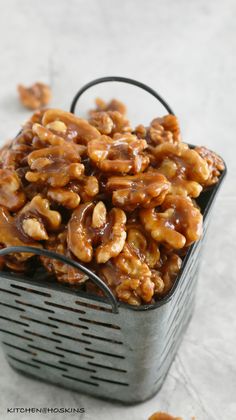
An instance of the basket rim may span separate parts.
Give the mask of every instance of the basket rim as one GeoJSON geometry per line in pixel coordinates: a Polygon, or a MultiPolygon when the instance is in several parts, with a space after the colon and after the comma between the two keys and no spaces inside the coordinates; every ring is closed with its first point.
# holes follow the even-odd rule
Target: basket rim
{"type": "MultiPolygon", "coordinates": [[[[33,280],[29,278],[17,275],[17,273],[12,272],[0,271],[0,276],[9,280],[16,281],[41,288],[55,290],[64,293],[74,294],[76,296],[95,302],[104,304],[108,306],[111,306],[107,298],[99,296],[83,291],[71,289],[69,285],[67,285],[57,282],[51,282],[34,279],[33,280]]],[[[188,264],[195,250],[199,246],[199,241],[192,244],[183,259],[181,268],[170,291],[164,297],[152,304],[145,304],[138,306],[131,305],[125,302],[117,301],[119,308],[140,312],[152,310],[156,309],[168,303],[174,296],[178,287],[181,278],[185,273],[188,267],[188,264]]],[[[226,168],[222,171],[217,183],[205,191],[210,193],[206,206],[203,212],[203,228],[208,218],[209,214],[218,192],[227,173],[227,167],[225,161],[221,158],[226,168]]],[[[196,147],[193,145],[189,144],[190,148],[196,147]]]]}

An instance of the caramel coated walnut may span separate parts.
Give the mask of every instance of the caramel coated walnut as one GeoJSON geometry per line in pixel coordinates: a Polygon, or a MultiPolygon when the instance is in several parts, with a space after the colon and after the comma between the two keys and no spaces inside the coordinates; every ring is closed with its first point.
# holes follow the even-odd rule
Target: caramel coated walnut
{"type": "Polygon", "coordinates": [[[95,102],[96,104],[96,109],[90,111],[90,114],[93,114],[94,112],[105,111],[118,111],[120,114],[125,115],[126,115],[127,109],[126,111],[126,107],[123,102],[116,100],[118,99],[113,99],[109,102],[107,103],[103,100],[100,98],[96,98],[95,102]]]}
{"type": "MultiPolygon", "coordinates": [[[[13,271],[17,273],[26,273],[30,268],[31,257],[33,257],[33,254],[28,254],[27,259],[24,257],[25,259],[21,261],[20,256],[16,253],[14,254],[3,257],[0,258],[0,266],[1,270],[5,268],[5,266],[8,270],[13,271]]],[[[23,253],[20,255],[23,256],[23,253]]]]}
{"type": "MultiPolygon", "coordinates": [[[[101,243],[96,250],[96,261],[101,264],[107,262],[111,258],[117,256],[122,250],[125,242],[126,236],[125,227],[126,219],[126,215],[121,209],[117,208],[112,208],[108,214],[107,218],[107,222],[105,226],[104,231],[100,238],[101,243]]],[[[94,210],[96,210],[96,206],[94,210]]]]}
{"type": "Polygon", "coordinates": [[[68,189],[75,192],[80,195],[80,196],[84,203],[90,201],[98,194],[99,190],[99,183],[98,179],[94,176],[88,176],[82,175],[79,179],[70,182],[67,186],[68,189]]]}
{"type": "Polygon", "coordinates": [[[41,110],[36,110],[29,119],[29,120],[24,123],[23,125],[23,129],[32,128],[32,125],[35,123],[42,123],[42,119],[44,114],[47,110],[48,109],[39,109],[41,110]]]}
{"type": "Polygon", "coordinates": [[[26,200],[25,194],[22,190],[22,187],[17,173],[9,169],[0,169],[0,205],[5,206],[8,210],[12,211],[16,211],[20,209],[24,204],[26,200]]]}
{"type": "Polygon", "coordinates": [[[151,123],[149,127],[146,127],[141,124],[136,127],[134,132],[138,138],[145,138],[150,145],[155,146],[164,143],[180,143],[181,139],[179,124],[176,116],[172,115],[167,115],[161,118],[155,118],[151,123]]]}
{"type": "MultiPolygon", "coordinates": [[[[58,281],[64,283],[68,283],[72,285],[77,285],[85,282],[88,278],[84,273],[60,261],[50,258],[42,256],[40,258],[44,266],[49,273],[56,275],[58,281]]],[[[46,249],[66,256],[70,258],[74,258],[73,257],[68,250],[66,238],[67,238],[67,229],[65,231],[56,236],[52,235],[49,238],[46,244],[46,249]]]]}
{"type": "Polygon", "coordinates": [[[38,136],[42,143],[43,144],[47,145],[48,144],[52,146],[57,146],[64,145],[65,141],[64,138],[59,135],[52,132],[53,126],[55,131],[59,132],[60,133],[64,133],[64,131],[61,131],[57,129],[61,127],[61,123],[65,129],[66,132],[66,127],[64,123],[59,121],[55,121],[52,123],[48,124],[48,127],[45,127],[38,123],[35,123],[32,128],[32,132],[36,135],[38,136]],[[57,130],[55,130],[56,126],[57,130]]]}
{"type": "Polygon", "coordinates": [[[0,168],[1,168],[5,167],[4,163],[6,158],[7,152],[8,154],[9,149],[11,149],[12,143],[12,141],[8,141],[4,146],[0,148],[0,168]]]}
{"type": "Polygon", "coordinates": [[[136,207],[152,208],[160,205],[163,201],[170,188],[170,184],[164,175],[156,172],[146,172],[134,176],[112,177],[108,179],[106,186],[108,191],[112,191],[112,201],[114,205],[128,211],[133,211],[136,207]]]}
{"type": "MultiPolygon", "coordinates": [[[[6,208],[0,206],[0,247],[3,248],[13,246],[35,246],[40,247],[40,245],[31,240],[24,238],[19,230],[15,220],[10,214],[6,208]]],[[[10,263],[17,271],[17,265],[19,262],[23,262],[32,257],[32,253],[16,253],[2,258],[8,267],[10,263]]]]}
{"type": "Polygon", "coordinates": [[[174,223],[177,231],[181,232],[185,236],[186,240],[186,246],[190,246],[192,243],[197,241],[201,238],[202,234],[203,217],[199,209],[195,206],[193,201],[189,198],[177,196],[168,195],[163,203],[161,207],[164,211],[168,211],[170,209],[174,209],[174,223]]]}
{"type": "Polygon", "coordinates": [[[90,124],[98,129],[98,131],[102,134],[103,134],[107,135],[111,133],[113,128],[113,121],[107,112],[94,112],[89,120],[90,124]]]}
{"type": "Polygon", "coordinates": [[[79,205],[80,201],[80,196],[75,192],[68,190],[65,188],[51,188],[53,187],[49,188],[47,192],[47,196],[50,200],[59,204],[67,208],[72,209],[76,208],[79,205]]]}
{"type": "Polygon", "coordinates": [[[171,288],[178,274],[181,267],[182,261],[178,255],[163,248],[160,250],[158,245],[155,240],[152,239],[140,224],[131,223],[131,224],[127,226],[127,243],[131,249],[132,249],[142,262],[145,262],[151,270],[151,279],[154,284],[154,295],[160,297],[165,295],[171,288]]]}
{"type": "Polygon", "coordinates": [[[33,151],[28,156],[28,163],[31,170],[26,173],[26,177],[27,181],[32,182],[46,183],[53,187],[62,187],[69,183],[69,180],[80,179],[84,172],[84,166],[80,163],[80,156],[77,152],[76,145],[65,143],[60,146],[53,146],[33,151]]]}
{"type": "Polygon", "coordinates": [[[88,153],[89,157],[92,161],[101,171],[115,173],[138,173],[143,171],[149,164],[149,160],[147,156],[142,153],[147,145],[145,140],[139,140],[134,136],[130,134],[126,134],[122,135],[115,135],[114,139],[104,135],[100,137],[100,139],[90,141],[88,144],[88,153]]]}
{"type": "Polygon", "coordinates": [[[28,154],[32,151],[32,146],[31,144],[33,136],[31,130],[26,130],[19,133],[17,137],[8,145],[8,147],[3,149],[1,158],[1,162],[0,164],[3,169],[9,169],[12,171],[16,171],[17,169],[27,165],[27,158],[28,154]]]}
{"type": "Polygon", "coordinates": [[[160,256],[160,252],[157,244],[147,233],[140,224],[134,225],[127,226],[127,239],[126,241],[130,248],[138,257],[141,261],[146,263],[150,268],[155,268],[159,262],[160,256]]]}
{"type": "Polygon", "coordinates": [[[165,143],[150,149],[152,155],[154,159],[153,161],[157,171],[163,173],[171,183],[171,194],[186,195],[197,198],[202,190],[202,186],[209,176],[209,170],[206,162],[200,157],[196,151],[189,149],[188,145],[183,143],[175,144],[165,143]]]}
{"type": "Polygon", "coordinates": [[[105,226],[106,222],[107,213],[105,205],[101,200],[100,202],[98,202],[94,208],[92,216],[92,227],[96,229],[97,228],[101,228],[105,226]]]}
{"type": "Polygon", "coordinates": [[[30,202],[26,204],[23,208],[18,214],[16,218],[16,222],[19,227],[24,235],[37,241],[40,240],[48,240],[48,231],[54,231],[58,229],[61,223],[61,216],[59,212],[50,209],[49,201],[43,198],[39,195],[37,195],[30,202]]]}
{"type": "Polygon", "coordinates": [[[74,209],[79,205],[81,198],[85,202],[91,201],[91,199],[97,195],[99,191],[99,183],[96,177],[90,176],[81,175],[77,180],[71,181],[63,188],[56,188],[50,187],[47,191],[47,197],[54,202],[59,204],[69,209],[74,209]]]}
{"type": "Polygon", "coordinates": [[[203,186],[205,187],[213,185],[218,182],[221,173],[225,168],[225,166],[223,160],[215,153],[205,147],[201,146],[202,147],[197,147],[194,149],[204,160],[207,163],[209,171],[209,177],[203,182],[203,186]]]}
{"type": "Polygon", "coordinates": [[[128,303],[132,305],[139,305],[143,302],[144,303],[150,303],[154,293],[154,284],[149,277],[141,279],[139,278],[132,278],[126,277],[116,288],[116,294],[119,300],[128,303]]]}
{"type": "Polygon", "coordinates": [[[158,145],[164,143],[174,143],[173,134],[169,131],[165,131],[163,127],[160,125],[156,124],[156,127],[150,126],[147,131],[145,138],[147,138],[148,143],[152,145],[158,145]]]}
{"type": "Polygon", "coordinates": [[[84,262],[88,262],[92,260],[93,254],[92,240],[94,234],[91,223],[92,219],[92,215],[94,208],[94,203],[89,203],[87,204],[79,205],[77,209],[73,213],[69,221],[68,226],[68,235],[67,240],[70,251],[80,260],[84,262]]]}
{"type": "Polygon", "coordinates": [[[51,92],[50,88],[46,84],[38,82],[27,88],[26,87],[22,85],[18,85],[18,91],[21,103],[27,108],[31,109],[32,110],[37,109],[46,105],[50,102],[51,98],[51,92]]]}
{"type": "Polygon", "coordinates": [[[188,196],[194,198],[199,196],[203,188],[198,182],[186,179],[186,175],[183,171],[183,173],[178,173],[178,166],[173,160],[166,158],[162,163],[159,168],[155,169],[156,168],[149,168],[148,171],[151,172],[156,172],[161,173],[166,176],[166,177],[170,182],[169,194],[176,195],[188,196]]]}
{"type": "Polygon", "coordinates": [[[68,224],[68,246],[72,253],[80,260],[84,262],[88,262],[92,260],[94,252],[93,247],[94,246],[98,245],[95,255],[98,263],[103,263],[107,261],[111,258],[119,254],[123,248],[126,236],[125,229],[126,216],[122,210],[114,208],[107,214],[106,207],[100,201],[98,204],[90,203],[79,205],[77,209],[74,211],[68,224]]]}
{"type": "Polygon", "coordinates": [[[181,141],[180,128],[178,120],[176,116],[171,114],[168,114],[161,118],[155,118],[151,123],[151,127],[158,130],[160,126],[163,127],[165,133],[171,133],[173,141],[173,143],[177,143],[181,141]]]}
{"type": "Polygon", "coordinates": [[[63,111],[56,109],[50,109],[45,112],[42,119],[42,125],[47,127],[50,124],[56,121],[62,122],[66,125],[67,129],[66,134],[67,141],[73,141],[76,143],[83,144],[85,145],[93,139],[99,139],[100,135],[99,131],[85,120],[78,117],[71,113],[63,111]]]}
{"type": "Polygon", "coordinates": [[[160,265],[158,269],[157,270],[159,275],[163,282],[163,288],[161,289],[159,288],[155,290],[156,295],[159,297],[165,296],[171,289],[178,274],[180,270],[182,263],[182,261],[180,257],[176,254],[172,252],[167,252],[164,250],[161,251],[160,265]]]}
{"type": "Polygon", "coordinates": [[[158,243],[163,243],[174,249],[180,249],[191,244],[191,243],[200,239],[202,232],[202,216],[199,210],[195,207],[190,199],[185,197],[168,195],[161,207],[164,212],[158,212],[154,209],[144,209],[140,210],[140,219],[145,228],[158,243]]]}
{"type": "Polygon", "coordinates": [[[153,297],[155,289],[155,285],[152,279],[153,274],[146,263],[140,260],[133,249],[126,243],[123,249],[119,255],[101,266],[99,270],[99,274],[113,291],[119,300],[123,301],[132,305],[139,305],[143,302],[146,303],[150,303],[153,297]]]}
{"type": "Polygon", "coordinates": [[[109,111],[107,112],[94,112],[89,120],[90,124],[97,128],[101,134],[107,134],[112,135],[116,133],[124,133],[131,132],[132,130],[129,121],[125,118],[126,117],[117,111],[109,111]]]}
{"type": "Polygon", "coordinates": [[[186,178],[200,183],[205,182],[209,175],[209,171],[208,166],[206,163],[196,151],[189,148],[187,144],[182,143],[178,144],[173,144],[165,143],[150,149],[154,156],[157,164],[157,166],[163,162],[166,157],[172,160],[176,163],[178,170],[178,174],[185,174],[186,178]]]}

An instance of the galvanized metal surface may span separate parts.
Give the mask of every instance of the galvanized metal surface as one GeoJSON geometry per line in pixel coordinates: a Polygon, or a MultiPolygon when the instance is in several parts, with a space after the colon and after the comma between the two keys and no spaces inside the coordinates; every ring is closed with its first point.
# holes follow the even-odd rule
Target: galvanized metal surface
{"type": "Polygon", "coordinates": [[[193,291],[196,281],[196,267],[193,263],[188,279],[184,278],[180,285],[180,293],[176,294],[172,300],[157,310],[137,312],[121,307],[118,315],[112,313],[109,305],[93,302],[80,296],[51,289],[8,278],[1,278],[0,321],[1,340],[9,362],[14,368],[44,380],[102,397],[120,400],[129,403],[145,399],[158,390],[166,374],[190,317],[193,303],[193,291]]]}

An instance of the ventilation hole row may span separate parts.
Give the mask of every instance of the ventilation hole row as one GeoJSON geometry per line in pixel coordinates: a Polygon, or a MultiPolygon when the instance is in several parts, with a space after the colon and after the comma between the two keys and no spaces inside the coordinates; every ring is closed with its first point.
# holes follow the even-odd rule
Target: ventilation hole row
{"type": "MultiPolygon", "coordinates": [[[[99,385],[97,383],[85,380],[80,379],[76,377],[72,377],[72,376],[66,374],[62,374],[62,376],[68,379],[85,384],[86,384],[98,387],[99,385]]],[[[122,386],[129,386],[129,384],[127,383],[106,379],[95,376],[91,376],[91,379],[112,384],[114,384],[122,386]]],[[[38,369],[40,369],[40,366],[27,362],[10,355],[7,355],[9,359],[11,359],[16,362],[25,365],[38,369]]],[[[52,368],[56,368],[58,370],[63,371],[67,371],[67,369],[62,368],[55,365],[54,365],[32,358],[32,361],[52,368]]]]}
{"type": "Polygon", "coordinates": [[[27,326],[28,328],[29,324],[16,320],[12,319],[8,317],[0,316],[0,319],[6,320],[12,322],[10,323],[15,323],[20,325],[27,326]]]}
{"type": "MultiPolygon", "coordinates": [[[[96,350],[88,348],[85,348],[87,351],[112,357],[117,358],[124,359],[125,357],[121,355],[113,354],[106,352],[96,350]]],[[[33,332],[28,330],[24,330],[25,333],[28,334],[45,339],[53,342],[60,343],[61,343],[61,340],[59,340],[33,332]]],[[[57,347],[56,346],[57,349],[68,352],[74,354],[80,355],[84,357],[90,358],[94,358],[94,357],[83,353],[77,352],[70,350],[57,347]]],[[[92,343],[88,342],[75,338],[67,336],[57,333],[53,332],[54,335],[59,336],[64,338],[68,338],[72,340],[78,341],[86,344],[90,344],[92,343]]],[[[18,334],[12,333],[10,334],[16,335],[20,337],[18,334]]],[[[24,337],[27,339],[29,338],[24,337]]]]}
{"type": "MultiPolygon", "coordinates": [[[[80,320],[84,322],[102,326],[105,327],[113,329],[119,329],[120,331],[120,327],[117,325],[102,322],[91,320],[84,318],[79,318],[80,320]]],[[[42,307],[24,302],[16,299],[15,302],[21,305],[30,307],[34,308],[50,313],[55,313],[53,310],[47,309],[44,307],[42,307]]],[[[45,305],[46,304],[50,306],[56,307],[64,309],[82,314],[84,314],[87,312],[80,310],[71,308],[51,302],[45,301],[45,305]]],[[[21,311],[25,311],[23,308],[15,307],[11,305],[0,303],[1,305],[9,307],[21,311]]],[[[60,320],[55,318],[49,318],[51,319],[58,320],[56,321],[62,322],[64,322],[60,320]]],[[[75,324],[68,324],[70,325],[77,325],[75,324]]],[[[76,326],[83,328],[82,326],[76,326]]],[[[65,320],[64,323],[66,323],[65,320]]]]}
{"type": "Polygon", "coordinates": [[[25,365],[27,365],[31,367],[33,367],[39,369],[40,369],[40,366],[35,365],[22,360],[17,358],[10,355],[6,355],[9,356],[7,357],[17,362],[21,363],[25,365]]]}
{"type": "Polygon", "coordinates": [[[99,354],[105,355],[111,357],[123,359],[125,359],[125,357],[121,355],[112,354],[110,353],[96,350],[87,348],[84,349],[87,350],[87,351],[99,354]]]}
{"type": "Polygon", "coordinates": [[[29,347],[36,350],[47,353],[54,355],[58,357],[62,357],[62,358],[66,357],[62,354],[56,353],[57,352],[50,351],[46,349],[40,348],[40,347],[28,344],[28,348],[29,347]]]}
{"type": "MultiPolygon", "coordinates": [[[[91,376],[91,379],[95,379],[95,380],[109,383],[124,386],[130,386],[128,385],[130,384],[121,382],[117,381],[114,381],[97,377],[93,376],[91,376]]],[[[99,386],[100,385],[94,382],[87,381],[76,378],[65,374],[61,375],[66,378],[87,384],[97,386],[99,386]]]]}
{"type": "Polygon", "coordinates": [[[0,288],[0,291],[4,293],[6,293],[17,296],[22,296],[20,294],[6,289],[0,288]]]}
{"type": "Polygon", "coordinates": [[[62,367],[56,366],[58,365],[51,364],[47,362],[42,361],[38,359],[32,358],[32,361],[40,364],[43,365],[53,368],[63,371],[67,371],[67,369],[62,367]]]}
{"type": "Polygon", "coordinates": [[[63,324],[68,325],[79,328],[83,329],[88,330],[88,327],[86,326],[81,325],[70,322],[63,320],[53,317],[50,317],[49,315],[48,319],[55,321],[56,321],[63,324]]]}
{"type": "Polygon", "coordinates": [[[47,305],[63,309],[74,312],[82,314],[86,314],[84,313],[86,312],[78,309],[71,308],[67,306],[62,305],[47,301],[43,302],[47,305]]]}
{"type": "Polygon", "coordinates": [[[60,337],[68,339],[79,342],[86,344],[91,344],[91,342],[84,340],[83,340],[79,338],[73,337],[58,333],[54,332],[52,332],[52,334],[60,337]]]}
{"type": "Polygon", "coordinates": [[[78,300],[76,300],[75,303],[81,306],[82,306],[92,309],[102,311],[108,312],[112,313],[112,309],[110,308],[97,305],[88,303],[78,300]]]}
{"type": "Polygon", "coordinates": [[[123,344],[123,342],[111,339],[105,338],[106,337],[94,336],[96,335],[86,333],[82,333],[82,335],[87,337],[99,340],[108,342],[121,345],[123,344]]]}
{"type": "Polygon", "coordinates": [[[0,302],[1,307],[2,306],[9,307],[9,308],[23,312],[24,312],[26,311],[22,308],[19,308],[19,307],[4,303],[0,302]]]}
{"type": "Polygon", "coordinates": [[[75,377],[70,376],[65,374],[62,374],[62,376],[68,379],[69,379],[82,383],[95,386],[98,387],[99,385],[99,384],[92,382],[79,379],[75,377]]]}
{"type": "Polygon", "coordinates": [[[127,373],[127,370],[111,367],[107,366],[92,362],[88,362],[88,364],[95,367],[102,368],[110,370],[117,371],[115,372],[127,373]]]}
{"type": "MultiPolygon", "coordinates": [[[[102,368],[109,370],[117,371],[118,372],[125,373],[128,371],[127,370],[111,367],[99,364],[98,363],[88,362],[88,364],[95,367],[102,368]]],[[[60,357],[64,358],[65,356],[61,354],[51,351],[29,344],[28,343],[28,347],[32,349],[37,350],[54,355],[58,357],[60,357]]],[[[59,363],[63,364],[80,369],[92,372],[96,372],[96,370],[78,366],[73,364],[62,361],[59,361],[59,363]]],[[[3,341],[3,345],[4,343],[5,345],[21,351],[35,355],[38,354],[27,350],[3,341]]],[[[91,358],[90,357],[90,356],[83,355],[83,354],[71,351],[68,352],[73,353],[80,355],[91,358]]],[[[66,350],[62,349],[60,349],[64,351],[66,350]]]]}
{"type": "Polygon", "coordinates": [[[81,319],[81,321],[97,325],[100,325],[108,328],[115,329],[119,329],[120,331],[120,327],[116,325],[102,322],[92,320],[84,318],[79,318],[80,321],[81,319]]]}
{"type": "Polygon", "coordinates": [[[54,313],[54,311],[52,310],[47,309],[43,307],[41,307],[27,303],[22,301],[16,300],[15,301],[16,303],[26,306],[38,309],[42,311],[44,311],[50,313],[54,313]]]}
{"type": "MultiPolygon", "coordinates": [[[[52,324],[44,322],[40,320],[34,319],[24,315],[20,315],[20,318],[31,321],[32,322],[34,322],[40,324],[45,325],[52,328],[56,328],[56,329],[59,327],[52,324]]],[[[27,324],[21,324],[24,325],[30,326],[27,324]]]]}
{"type": "Polygon", "coordinates": [[[15,333],[2,329],[0,329],[0,333],[1,332],[14,336],[21,338],[22,338],[29,341],[33,341],[34,340],[28,337],[23,336],[19,334],[15,333]]]}
{"type": "Polygon", "coordinates": [[[129,384],[128,383],[118,382],[120,381],[115,381],[111,380],[98,377],[94,376],[91,376],[91,379],[94,379],[100,381],[109,383],[114,384],[125,386],[129,386],[129,384]]]}
{"type": "MultiPolygon", "coordinates": [[[[109,354],[111,353],[96,350],[87,348],[84,349],[87,350],[87,351],[99,354],[105,355],[111,357],[123,359],[125,358],[124,356],[115,354],[109,354]]],[[[32,331],[24,330],[25,333],[51,341],[58,343],[61,343],[61,341],[50,337],[44,336],[44,335],[33,332],[32,331]]],[[[94,358],[94,357],[83,353],[77,352],[70,350],[57,347],[55,347],[59,350],[65,351],[70,353],[80,355],[84,357],[90,358],[94,358]]],[[[31,341],[33,340],[28,338],[17,334],[4,330],[1,329],[0,331],[26,339],[31,341]]],[[[59,334],[53,333],[54,335],[58,335],[59,334]]],[[[64,337],[64,335],[60,335],[63,337],[64,337]]],[[[78,341],[80,340],[75,340],[78,341]]]]}
{"type": "Polygon", "coordinates": [[[96,373],[96,370],[84,367],[79,366],[74,364],[62,361],[58,361],[60,362],[58,363],[68,366],[82,370],[94,373],[96,373]]]}
{"type": "Polygon", "coordinates": [[[69,353],[77,355],[83,357],[91,359],[94,359],[94,356],[93,356],[86,354],[78,352],[63,348],[56,346],[56,349],[59,350],[69,353]]]}
{"type": "MultiPolygon", "coordinates": [[[[85,350],[91,352],[107,356],[116,358],[125,359],[125,357],[121,355],[113,354],[106,352],[96,350],[88,348],[85,348],[85,350]]],[[[94,358],[93,356],[79,352],[78,352],[71,350],[58,347],[56,347],[56,349],[67,352],[73,354],[92,359],[94,358]]],[[[62,342],[55,339],[50,338],[46,336],[45,336],[25,330],[26,333],[41,337],[42,338],[52,341],[60,343],[62,342]]],[[[65,337],[64,335],[58,334],[53,332],[54,335],[65,337]]],[[[79,339],[75,339],[75,341],[80,341],[79,339]]],[[[74,338],[70,337],[68,337],[72,339],[74,338]]],[[[68,338],[67,335],[66,338],[68,338]]]]}
{"type": "MultiPolygon", "coordinates": [[[[13,356],[8,354],[7,357],[19,363],[35,368],[40,369],[40,366],[37,365],[38,364],[46,366],[55,369],[66,372],[68,371],[67,369],[50,363],[45,362],[41,360],[33,358],[31,360],[36,363],[37,363],[36,365],[28,362],[24,361],[13,356]]],[[[124,386],[129,386],[129,384],[125,382],[116,381],[109,379],[103,378],[99,378],[101,377],[91,375],[90,378],[99,381],[117,385],[124,386]]],[[[63,377],[82,383],[89,384],[87,385],[100,386],[97,383],[85,380],[80,379],[66,374],[62,374],[63,377]]],[[[89,369],[75,365],[61,361],[58,363],[60,363],[66,366],[70,366],[75,368],[94,373],[96,373],[96,371],[91,369],[89,369]]]]}
{"type": "MultiPolygon", "coordinates": [[[[39,295],[47,297],[51,297],[52,296],[48,293],[39,291],[31,288],[20,286],[15,284],[11,284],[11,288],[12,287],[16,289],[22,290],[30,293],[34,293],[39,295]]],[[[13,293],[15,292],[10,292],[13,293]]]]}
{"type": "Polygon", "coordinates": [[[12,344],[8,343],[4,341],[2,342],[5,346],[9,346],[7,347],[13,348],[20,351],[34,355],[35,355],[37,354],[29,350],[25,349],[22,348],[12,344]]]}
{"type": "Polygon", "coordinates": [[[24,331],[25,333],[38,337],[51,341],[58,343],[61,343],[61,340],[54,339],[50,337],[45,336],[31,331],[25,330],[24,331]]]}

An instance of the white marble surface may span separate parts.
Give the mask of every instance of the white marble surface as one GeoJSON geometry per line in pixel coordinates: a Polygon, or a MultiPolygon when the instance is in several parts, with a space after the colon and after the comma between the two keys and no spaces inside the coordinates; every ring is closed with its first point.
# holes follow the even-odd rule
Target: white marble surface
{"type": "MultiPolygon", "coordinates": [[[[2,142],[16,133],[21,122],[30,114],[20,106],[17,100],[15,87],[20,82],[28,84],[40,80],[50,83],[53,90],[53,105],[67,109],[73,94],[83,83],[100,76],[114,74],[133,77],[150,84],[167,98],[180,118],[186,140],[192,143],[206,145],[223,155],[228,165],[229,173],[216,204],[203,259],[198,291],[196,310],[190,326],[164,385],[159,394],[146,403],[132,407],[124,407],[95,399],[21,377],[9,368],[0,349],[0,418],[4,420],[10,418],[24,419],[30,417],[25,414],[6,414],[6,407],[13,406],[83,406],[87,413],[76,418],[91,420],[146,420],[151,413],[157,410],[165,410],[189,420],[194,414],[197,420],[236,420],[235,312],[236,294],[236,266],[235,253],[236,231],[235,158],[236,150],[235,127],[236,61],[236,27],[235,23],[236,5],[235,0],[181,0],[177,1],[107,0],[53,0],[46,2],[35,0],[8,0],[1,3],[0,18],[0,54],[1,58],[0,75],[0,138],[2,142]]],[[[150,109],[150,118],[156,114],[154,101],[148,109],[141,100],[133,103],[145,117],[145,110],[150,109]]],[[[30,415],[35,419],[66,419],[61,415],[30,415]]]]}

